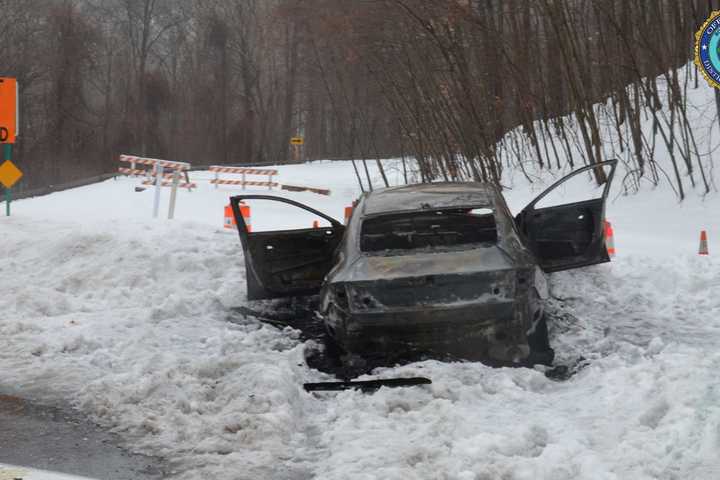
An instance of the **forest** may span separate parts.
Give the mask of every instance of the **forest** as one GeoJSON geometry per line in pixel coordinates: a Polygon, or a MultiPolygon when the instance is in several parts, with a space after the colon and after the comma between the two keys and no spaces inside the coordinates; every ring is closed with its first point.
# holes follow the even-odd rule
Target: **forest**
{"type": "Polygon", "coordinates": [[[605,159],[601,129],[613,129],[621,140],[617,153],[631,173],[629,183],[670,181],[681,199],[689,185],[711,191],[712,179],[701,158],[687,110],[687,90],[703,81],[694,69],[682,68],[692,60],[695,33],[719,2],[711,0],[0,0],[1,75],[17,77],[20,85],[20,136],[12,157],[25,173],[19,191],[115,172],[119,153],[190,162],[195,165],[228,164],[281,164],[297,160],[354,159],[357,178],[365,190],[383,185],[372,182],[364,165],[390,157],[415,158],[420,181],[469,180],[500,182],[504,168],[521,168],[527,161],[552,170],[570,164],[591,164],[605,159]],[[659,172],[653,159],[654,148],[663,142],[671,153],[674,172],[659,172]],[[305,137],[302,158],[294,158],[288,141],[293,136],[305,137]],[[652,132],[641,129],[642,118],[653,119],[652,132]],[[670,88],[658,89],[658,76],[670,88]],[[510,143],[501,155],[498,142],[510,143]]]}

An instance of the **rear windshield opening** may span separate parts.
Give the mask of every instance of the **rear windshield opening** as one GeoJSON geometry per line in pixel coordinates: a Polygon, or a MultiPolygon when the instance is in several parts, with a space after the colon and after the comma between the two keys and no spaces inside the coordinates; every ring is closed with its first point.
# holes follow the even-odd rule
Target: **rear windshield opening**
{"type": "Polygon", "coordinates": [[[361,252],[376,252],[388,250],[411,250],[444,247],[455,247],[482,244],[495,244],[497,240],[497,231],[494,213],[490,208],[464,208],[385,215],[365,220],[362,225],[361,238],[361,252]]]}

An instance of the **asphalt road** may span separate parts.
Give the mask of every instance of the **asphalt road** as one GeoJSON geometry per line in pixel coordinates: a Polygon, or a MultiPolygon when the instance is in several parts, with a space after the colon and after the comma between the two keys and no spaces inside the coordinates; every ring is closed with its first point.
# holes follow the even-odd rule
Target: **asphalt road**
{"type": "Polygon", "coordinates": [[[117,438],[84,419],[74,412],[57,408],[40,406],[16,397],[0,395],[0,463],[4,463],[99,479],[126,480],[160,479],[164,477],[164,466],[161,460],[129,453],[121,448],[117,438]]]}

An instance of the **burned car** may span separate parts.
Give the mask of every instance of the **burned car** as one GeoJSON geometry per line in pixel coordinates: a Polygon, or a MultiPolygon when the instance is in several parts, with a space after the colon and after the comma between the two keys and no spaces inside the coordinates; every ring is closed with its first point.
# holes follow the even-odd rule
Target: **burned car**
{"type": "Polygon", "coordinates": [[[514,218],[497,186],[484,183],[434,183],[391,187],[363,194],[346,226],[319,211],[289,199],[264,195],[240,195],[231,199],[245,258],[249,300],[312,295],[319,294],[317,316],[342,351],[363,356],[414,354],[431,357],[471,359],[499,365],[551,364],[553,358],[542,301],[548,297],[547,273],[609,262],[604,235],[605,204],[617,162],[613,160],[576,170],[547,189],[514,218]],[[283,202],[328,220],[329,227],[250,233],[240,212],[240,203],[257,199],[283,202]],[[554,206],[539,206],[541,201],[571,178],[601,168],[606,179],[598,197],[554,206]]]}

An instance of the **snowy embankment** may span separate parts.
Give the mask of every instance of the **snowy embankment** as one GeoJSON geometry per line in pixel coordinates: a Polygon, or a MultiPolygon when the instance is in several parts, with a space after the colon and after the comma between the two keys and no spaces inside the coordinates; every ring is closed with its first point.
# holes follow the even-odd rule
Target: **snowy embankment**
{"type": "MultiPolygon", "coordinates": [[[[314,396],[302,391],[302,382],[328,378],[304,366],[303,347],[296,334],[253,322],[229,323],[229,308],[245,303],[244,267],[237,236],[221,233],[223,207],[236,189],[213,189],[204,181],[197,192],[180,192],[176,221],[151,220],[152,192],[133,192],[137,181],[121,179],[15,203],[13,217],[0,219],[0,391],[55,402],[70,402],[95,420],[119,432],[133,450],[167,457],[180,478],[294,479],[309,478],[338,479],[711,479],[720,476],[720,264],[719,193],[702,198],[693,194],[680,205],[667,187],[625,198],[617,183],[607,210],[615,228],[618,256],[613,263],[552,276],[553,310],[561,313],[551,326],[552,341],[561,362],[584,356],[590,364],[567,382],[555,382],[531,369],[492,369],[476,363],[448,364],[430,361],[376,372],[378,376],[421,375],[433,378],[432,386],[380,391],[372,395],[352,392],[314,396]],[[697,256],[700,229],[709,230],[711,257],[697,256]]],[[[346,162],[318,162],[304,166],[281,166],[281,181],[332,188],[331,198],[305,193],[281,193],[341,219],[343,209],[358,193],[352,166],[346,162]]],[[[532,186],[515,175],[506,196],[515,213],[558,174],[541,172],[532,186]]],[[[253,225],[285,221],[253,211],[253,225]]],[[[397,170],[390,173],[396,183],[401,178],[397,170]]]]}

